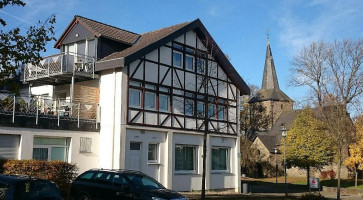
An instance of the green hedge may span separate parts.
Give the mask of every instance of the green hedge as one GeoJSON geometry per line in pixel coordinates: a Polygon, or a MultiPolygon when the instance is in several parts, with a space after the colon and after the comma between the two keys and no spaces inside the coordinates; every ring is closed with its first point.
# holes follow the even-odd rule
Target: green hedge
{"type": "Polygon", "coordinates": [[[34,177],[51,180],[58,186],[62,195],[63,199],[68,199],[71,183],[75,178],[77,174],[78,168],[74,165],[66,162],[58,161],[49,161],[27,160],[8,160],[3,164],[4,174],[17,174],[28,175],[34,177]]]}

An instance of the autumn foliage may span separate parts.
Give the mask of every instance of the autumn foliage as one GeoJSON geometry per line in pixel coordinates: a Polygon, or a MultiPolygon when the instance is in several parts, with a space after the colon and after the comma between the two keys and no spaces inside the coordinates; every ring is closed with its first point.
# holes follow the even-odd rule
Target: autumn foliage
{"type": "Polygon", "coordinates": [[[58,186],[63,197],[67,199],[71,183],[76,176],[77,169],[76,165],[71,164],[66,162],[58,161],[49,161],[27,160],[9,160],[3,164],[4,174],[17,174],[28,175],[34,177],[51,180],[58,186]]]}

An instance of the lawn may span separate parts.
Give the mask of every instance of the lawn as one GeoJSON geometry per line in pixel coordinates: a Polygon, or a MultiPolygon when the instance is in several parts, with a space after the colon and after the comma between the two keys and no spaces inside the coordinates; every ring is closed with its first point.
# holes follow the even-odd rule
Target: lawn
{"type": "MultiPolygon", "coordinates": [[[[287,183],[289,183],[297,185],[306,185],[307,183],[306,177],[287,177],[287,183]]],[[[341,187],[344,188],[356,188],[355,185],[354,179],[342,179],[341,182],[341,187]]],[[[337,180],[335,179],[333,180],[320,180],[320,185],[322,186],[333,187],[337,187],[337,180]]],[[[260,185],[261,182],[275,183],[276,182],[276,178],[265,178],[261,179],[254,179],[251,181],[258,181],[260,185]]],[[[358,180],[358,184],[357,188],[359,189],[363,189],[363,180],[359,179],[361,180],[358,180]]],[[[278,177],[278,183],[283,183],[284,181],[284,177],[278,177]]]]}

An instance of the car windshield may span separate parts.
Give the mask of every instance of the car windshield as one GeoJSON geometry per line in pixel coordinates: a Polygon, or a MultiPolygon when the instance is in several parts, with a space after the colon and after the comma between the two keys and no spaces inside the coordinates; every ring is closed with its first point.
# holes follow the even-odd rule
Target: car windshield
{"type": "Polygon", "coordinates": [[[16,197],[15,199],[29,200],[38,199],[60,199],[60,194],[56,186],[52,183],[48,181],[42,180],[28,180],[30,181],[26,181],[18,183],[16,188],[16,194],[15,192],[16,197]]]}
{"type": "Polygon", "coordinates": [[[130,175],[126,175],[131,182],[131,184],[137,188],[138,189],[165,189],[162,185],[155,180],[151,178],[146,176],[134,175],[128,174],[130,175]]]}

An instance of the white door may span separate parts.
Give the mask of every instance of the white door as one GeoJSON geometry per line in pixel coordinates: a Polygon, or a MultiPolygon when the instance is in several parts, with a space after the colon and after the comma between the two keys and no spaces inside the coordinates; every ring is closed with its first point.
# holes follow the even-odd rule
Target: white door
{"type": "Polygon", "coordinates": [[[129,163],[127,169],[141,171],[140,165],[141,159],[141,143],[139,142],[130,142],[130,148],[127,161],[125,162],[129,163]]]}

